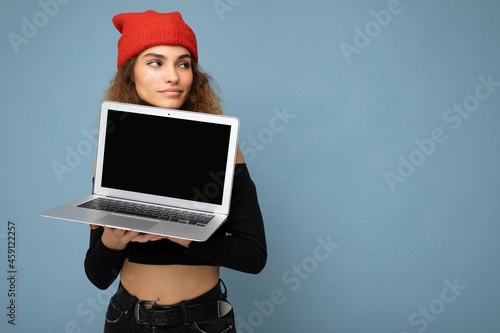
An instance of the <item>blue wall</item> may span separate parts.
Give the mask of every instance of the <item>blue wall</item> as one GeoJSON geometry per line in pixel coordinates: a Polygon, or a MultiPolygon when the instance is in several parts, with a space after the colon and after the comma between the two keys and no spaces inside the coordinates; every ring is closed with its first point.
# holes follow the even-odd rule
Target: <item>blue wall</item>
{"type": "Polygon", "coordinates": [[[87,281],[82,268],[88,241],[88,226],[40,218],[38,212],[90,192],[95,146],[91,135],[96,127],[100,98],[115,70],[117,33],[111,23],[112,15],[126,11],[180,11],[199,36],[200,64],[217,79],[224,97],[226,114],[240,117],[242,125],[240,142],[258,190],[267,230],[270,257],[265,271],[257,276],[222,270],[236,309],[239,332],[307,332],[362,332],[498,332],[500,304],[499,269],[500,207],[500,133],[500,2],[492,0],[466,1],[357,0],[353,1],[257,1],[229,0],[191,1],[131,1],[26,0],[1,2],[1,96],[0,279],[0,332],[99,332],[111,291],[100,292],[87,281]],[[15,228],[15,261],[8,262],[9,237],[15,228]]]}

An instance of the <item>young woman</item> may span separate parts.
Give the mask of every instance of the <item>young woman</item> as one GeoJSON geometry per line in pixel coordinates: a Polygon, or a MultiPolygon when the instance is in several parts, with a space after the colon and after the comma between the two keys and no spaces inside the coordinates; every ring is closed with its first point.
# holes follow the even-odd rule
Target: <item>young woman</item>
{"type": "MultiPolygon", "coordinates": [[[[107,289],[119,275],[121,284],[111,300],[107,311],[104,332],[236,332],[232,307],[226,298],[226,289],[221,287],[220,266],[249,273],[257,274],[264,268],[267,257],[264,227],[255,187],[241,153],[238,148],[229,220],[206,242],[194,242],[181,239],[94,226],[91,227],[90,244],[85,260],[85,271],[90,281],[100,289],[107,289]]],[[[219,99],[212,88],[210,77],[199,69],[196,36],[178,13],[161,13],[148,11],[140,13],[123,13],[115,16],[112,21],[121,34],[118,44],[118,71],[105,96],[107,100],[218,114],[222,113],[219,99]]]]}

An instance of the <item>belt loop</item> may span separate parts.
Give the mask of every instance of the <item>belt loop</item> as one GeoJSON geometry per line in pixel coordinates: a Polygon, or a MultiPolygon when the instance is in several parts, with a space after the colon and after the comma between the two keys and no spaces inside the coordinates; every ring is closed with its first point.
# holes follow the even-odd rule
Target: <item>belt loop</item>
{"type": "Polygon", "coordinates": [[[185,301],[181,301],[180,305],[182,310],[182,319],[184,323],[184,324],[188,324],[189,322],[187,314],[186,303],[185,301]]]}
{"type": "Polygon", "coordinates": [[[222,293],[225,298],[227,298],[227,289],[225,284],[223,280],[221,279],[219,279],[219,281],[222,285],[224,288],[224,292],[222,293]]]}
{"type": "Polygon", "coordinates": [[[125,289],[120,283],[118,287],[116,294],[115,292],[115,297],[118,298],[117,300],[120,305],[123,309],[126,317],[129,318],[132,316],[134,316],[135,306],[138,300],[133,296],[129,295],[127,291],[125,289]]]}

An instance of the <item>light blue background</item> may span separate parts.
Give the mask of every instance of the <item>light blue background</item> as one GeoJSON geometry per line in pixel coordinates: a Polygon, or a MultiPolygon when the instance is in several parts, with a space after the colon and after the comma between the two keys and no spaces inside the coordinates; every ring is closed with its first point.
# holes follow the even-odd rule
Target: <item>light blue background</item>
{"type": "Polygon", "coordinates": [[[497,332],[500,325],[499,253],[500,191],[499,153],[500,135],[500,1],[464,1],[384,0],[328,1],[266,1],[220,0],[218,10],[212,1],[89,1],[73,0],[48,8],[48,15],[37,1],[2,1],[0,5],[1,32],[0,213],[0,332],[100,332],[111,291],[101,292],[87,281],[82,266],[88,243],[88,226],[41,218],[38,212],[90,192],[95,148],[85,133],[95,130],[101,96],[115,70],[117,32],[110,21],[114,14],[127,11],[180,11],[198,35],[201,66],[218,81],[225,103],[225,113],[241,118],[241,144],[257,187],[266,225],[269,253],[267,268],[258,276],[222,270],[236,314],[239,332],[440,332],[497,332]],[[7,221],[16,223],[16,326],[8,325],[7,221]],[[23,30],[30,37],[16,47],[8,40],[12,33],[22,37],[24,22],[38,20],[38,31],[23,30]],[[455,104],[479,102],[466,118],[448,114],[455,104]],[[406,172],[403,182],[389,184],[384,174],[406,172]],[[497,82],[490,91],[481,85],[480,77],[497,82]],[[67,165],[66,172],[58,176],[52,165],[67,165]],[[403,159],[419,165],[413,171],[405,169],[403,159]],[[437,128],[442,142],[428,143],[437,128]],[[358,50],[348,55],[341,50],[348,44],[358,50]],[[358,31],[368,29],[368,37],[361,37],[358,31]],[[381,11],[393,10],[390,20],[381,11]],[[477,88],[483,100],[474,99],[477,88]],[[380,15],[378,24],[372,11],[380,15]]]}

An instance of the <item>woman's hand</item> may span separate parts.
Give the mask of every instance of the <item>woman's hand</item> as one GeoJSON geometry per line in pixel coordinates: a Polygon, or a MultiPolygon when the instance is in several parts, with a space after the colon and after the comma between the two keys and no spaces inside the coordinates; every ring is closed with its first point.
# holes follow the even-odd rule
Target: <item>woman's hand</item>
{"type": "Polygon", "coordinates": [[[187,248],[191,244],[191,240],[182,239],[178,238],[170,237],[164,237],[166,238],[173,242],[178,244],[182,246],[187,248]]]}
{"type": "MultiPolygon", "coordinates": [[[[143,233],[127,230],[120,229],[116,228],[104,227],[104,231],[101,239],[104,245],[108,248],[114,250],[124,250],[129,242],[140,242],[142,243],[150,241],[156,241],[167,237],[159,235],[143,233]]],[[[99,226],[94,225],[90,225],[90,229],[97,229],[99,226]]]]}

